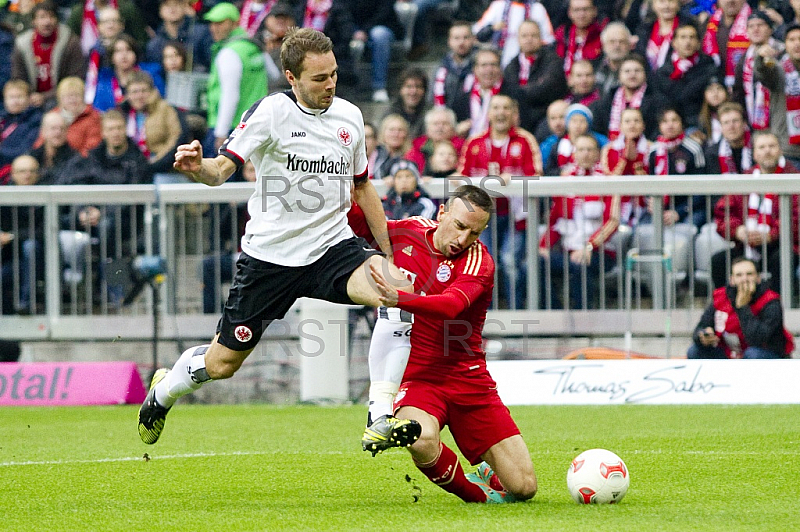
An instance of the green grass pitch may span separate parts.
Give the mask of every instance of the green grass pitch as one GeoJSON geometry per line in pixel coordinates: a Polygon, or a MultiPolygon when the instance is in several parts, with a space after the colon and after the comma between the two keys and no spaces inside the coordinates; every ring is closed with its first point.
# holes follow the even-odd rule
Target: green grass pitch
{"type": "Polygon", "coordinates": [[[676,406],[512,407],[512,412],[529,447],[539,479],[539,492],[532,502],[504,505],[466,504],[428,482],[412,465],[406,451],[394,449],[374,458],[360,450],[360,436],[366,414],[364,406],[327,407],[246,405],[236,406],[179,405],[171,412],[161,441],[152,447],[142,444],[137,436],[135,406],[63,408],[0,408],[0,530],[222,530],[356,530],[360,531],[451,530],[466,531],[571,530],[655,531],[660,530],[800,530],[800,515],[797,482],[800,478],[800,406],[676,406]],[[565,475],[572,457],[593,446],[611,449],[626,461],[633,481],[624,500],[616,506],[580,506],[573,503],[566,489],[565,475]]]}

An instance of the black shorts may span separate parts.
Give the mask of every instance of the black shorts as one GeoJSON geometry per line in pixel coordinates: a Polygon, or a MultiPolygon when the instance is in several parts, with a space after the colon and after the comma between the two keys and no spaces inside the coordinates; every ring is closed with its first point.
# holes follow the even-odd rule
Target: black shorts
{"type": "Polygon", "coordinates": [[[347,283],[353,271],[373,255],[382,255],[379,251],[373,250],[364,238],[354,237],[336,244],[314,263],[298,267],[284,266],[262,261],[242,253],[237,262],[237,270],[221,317],[218,323],[219,343],[235,351],[242,351],[254,348],[268,325],[274,320],[282,318],[299,297],[308,297],[343,304],[353,304],[347,293],[347,283]]]}

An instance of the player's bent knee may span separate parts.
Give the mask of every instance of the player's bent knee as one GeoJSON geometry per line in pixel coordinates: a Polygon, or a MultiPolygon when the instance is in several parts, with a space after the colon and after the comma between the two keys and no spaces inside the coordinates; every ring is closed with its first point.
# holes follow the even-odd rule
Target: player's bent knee
{"type": "Polygon", "coordinates": [[[521,481],[519,486],[515,486],[515,489],[509,489],[517,500],[528,500],[533,498],[537,492],[538,488],[537,480],[535,475],[526,475],[521,481]]]}

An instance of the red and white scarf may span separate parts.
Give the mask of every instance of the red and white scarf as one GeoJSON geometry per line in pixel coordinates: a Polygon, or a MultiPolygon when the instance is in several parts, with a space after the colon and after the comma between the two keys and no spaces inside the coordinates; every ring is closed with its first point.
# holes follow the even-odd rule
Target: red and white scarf
{"type": "Polygon", "coordinates": [[[668,34],[662,36],[661,32],[660,19],[655,21],[646,49],[646,56],[652,70],[656,70],[665,63],[674,33],[677,28],[679,21],[678,17],[675,17],[672,23],[672,26],[668,34]]]}
{"type": "Polygon", "coordinates": [[[690,69],[698,64],[699,60],[699,53],[696,52],[688,58],[681,58],[678,53],[673,51],[671,55],[671,60],[673,67],[673,71],[670,75],[670,79],[675,80],[681,80],[690,69]]]}
{"type": "Polygon", "coordinates": [[[669,162],[668,157],[670,152],[674,151],[684,140],[685,134],[682,133],[673,139],[667,139],[660,135],[657,138],[655,146],[655,162],[654,175],[665,176],[669,174],[669,162]]]}
{"type": "Polygon", "coordinates": [[[756,46],[750,46],[746,52],[743,67],[743,84],[745,104],[748,119],[751,125],[754,130],[763,130],[769,128],[770,118],[770,92],[761,82],[754,79],[754,67],[756,46]]]}
{"type": "Polygon", "coordinates": [[[254,0],[246,0],[242,6],[239,26],[251,37],[255,36],[262,23],[277,0],[267,0],[262,3],[254,0]],[[260,5],[260,9],[253,8],[260,5]]]}
{"type": "Polygon", "coordinates": [[[139,113],[135,109],[131,108],[129,111],[126,126],[126,133],[129,138],[133,139],[144,156],[148,158],[150,157],[150,151],[147,145],[146,141],[145,120],[146,116],[144,112],[139,113]]]}
{"type": "Polygon", "coordinates": [[[88,104],[92,104],[94,103],[99,75],[100,63],[101,59],[99,51],[97,49],[93,49],[89,56],[86,78],[84,98],[84,102],[88,104]]]}
{"type": "MultiPolygon", "coordinates": [[[[729,89],[733,86],[735,79],[735,67],[749,45],[749,40],[746,33],[747,21],[752,11],[747,2],[736,17],[731,27],[728,38],[725,69],[725,84],[729,89]]],[[[702,51],[713,58],[718,67],[721,63],[721,57],[717,37],[719,26],[723,18],[723,11],[718,8],[708,21],[706,32],[703,38],[702,51]]]]}
{"type": "Polygon", "coordinates": [[[332,0],[306,0],[305,15],[304,13],[303,27],[310,27],[320,31],[324,31],[330,12],[332,5],[332,0]]]}
{"type": "MultiPolygon", "coordinates": [[[[578,165],[573,163],[570,167],[569,171],[566,175],[579,177],[586,176],[600,176],[604,175],[602,169],[600,162],[598,160],[591,169],[587,169],[578,165]]],[[[585,196],[585,198],[590,199],[596,199],[600,196],[585,196]]]]}
{"type": "MultiPolygon", "coordinates": [[[[748,198],[747,211],[747,218],[745,222],[745,227],[750,231],[758,231],[767,233],[771,230],[774,223],[773,213],[774,207],[778,199],[778,195],[769,193],[762,195],[755,193],[751,193],[748,198]]],[[[761,259],[761,254],[758,248],[745,245],[745,256],[750,259],[757,260],[761,259]]],[[[777,168],[771,174],[783,174],[785,170],[785,157],[780,157],[777,168]]],[[[752,170],[752,174],[757,177],[763,174],[757,164],[752,170]]]]}
{"type": "MultiPolygon", "coordinates": [[[[723,137],[720,141],[718,155],[721,174],[735,174],[740,173],[733,158],[733,150],[728,141],[723,137]]],[[[742,152],[741,169],[742,173],[749,171],[752,166],[752,155],[751,134],[749,130],[744,133],[744,145],[742,152]]]]}
{"type": "Polygon", "coordinates": [[[569,104],[576,103],[584,105],[588,107],[589,106],[596,101],[600,99],[600,93],[599,89],[595,89],[589,93],[579,97],[576,95],[571,93],[564,97],[564,101],[569,104]]]}
{"type": "Polygon", "coordinates": [[[602,45],[600,41],[600,35],[602,28],[596,21],[587,27],[585,36],[578,38],[577,33],[577,29],[574,25],[570,25],[569,32],[565,35],[566,47],[560,40],[557,44],[557,53],[564,58],[564,71],[566,76],[569,76],[572,66],[576,61],[584,59],[593,61],[601,56],[602,52],[602,45]]]}
{"type": "Polygon", "coordinates": [[[781,65],[784,71],[785,77],[786,120],[790,144],[795,145],[800,144],[800,76],[793,62],[787,53],[781,59],[781,65]]]}
{"type": "MultiPolygon", "coordinates": [[[[502,30],[494,33],[493,40],[493,44],[501,51],[504,47],[508,36],[509,18],[510,10],[513,4],[518,4],[519,1],[506,0],[503,11],[501,21],[504,22],[502,30]]],[[[524,16],[522,20],[527,20],[532,18],[532,5],[535,1],[522,0],[523,6],[525,10],[524,16]]]]}
{"type": "Polygon", "coordinates": [[[525,54],[520,53],[518,57],[520,67],[519,72],[518,80],[520,86],[526,86],[529,79],[532,66],[536,59],[536,56],[529,56],[525,54]]]}
{"type": "Polygon", "coordinates": [[[614,141],[620,134],[620,128],[622,112],[626,109],[631,108],[636,109],[640,109],[647,86],[645,82],[640,88],[636,90],[629,102],[625,97],[625,88],[621,87],[617,88],[612,101],[612,105],[609,120],[609,139],[614,141]]]}
{"type": "Polygon", "coordinates": [[[34,31],[32,42],[32,48],[37,67],[37,75],[35,91],[40,93],[50,91],[53,87],[52,56],[53,46],[57,38],[58,31],[57,27],[52,35],[46,38],[34,31]]]}
{"type": "MultiPolygon", "coordinates": [[[[97,25],[95,0],[85,0],[81,28],[81,46],[84,56],[87,56],[97,42],[99,37],[99,33],[97,25]]],[[[108,0],[108,6],[118,8],[117,0],[108,0]]]]}
{"type": "Polygon", "coordinates": [[[490,94],[486,96],[482,96],[482,92],[479,82],[475,79],[470,95],[470,116],[472,124],[468,135],[473,136],[482,133],[488,126],[488,114],[489,102],[492,96],[498,94],[503,80],[499,80],[490,90],[490,94]]]}
{"type": "Polygon", "coordinates": [[[567,165],[574,163],[574,152],[575,150],[574,145],[569,138],[568,134],[567,134],[559,140],[557,147],[557,163],[559,168],[562,168],[567,165]]]}

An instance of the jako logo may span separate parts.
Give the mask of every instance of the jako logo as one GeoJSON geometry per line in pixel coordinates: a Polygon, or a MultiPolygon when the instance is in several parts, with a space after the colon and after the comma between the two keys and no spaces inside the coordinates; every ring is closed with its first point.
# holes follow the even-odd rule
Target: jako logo
{"type": "Polygon", "coordinates": [[[292,138],[299,137],[306,137],[306,132],[301,131],[299,132],[292,132],[291,135],[292,138]]]}

